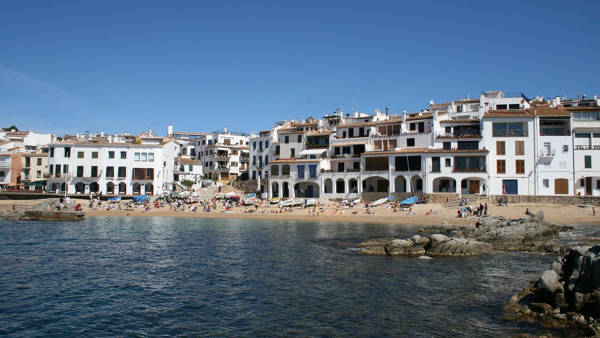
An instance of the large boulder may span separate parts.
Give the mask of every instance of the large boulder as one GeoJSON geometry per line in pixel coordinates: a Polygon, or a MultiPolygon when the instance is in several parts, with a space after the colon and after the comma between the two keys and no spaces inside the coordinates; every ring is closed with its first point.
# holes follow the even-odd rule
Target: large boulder
{"type": "Polygon", "coordinates": [[[434,234],[428,237],[417,235],[408,238],[398,239],[391,239],[372,240],[361,243],[362,249],[360,253],[374,255],[401,256],[471,256],[486,253],[491,250],[491,245],[471,239],[449,237],[442,234],[434,234]]]}
{"type": "Polygon", "coordinates": [[[507,308],[510,312],[520,314],[515,317],[522,319],[527,314],[526,319],[537,321],[547,326],[558,327],[570,327],[583,329],[590,334],[600,334],[600,244],[593,247],[572,247],[567,254],[553,263],[550,269],[544,271],[540,278],[511,299],[507,308]],[[523,310],[524,306],[537,313],[533,317],[523,310]]]}
{"type": "Polygon", "coordinates": [[[446,237],[446,240],[440,240],[440,238],[434,241],[432,237],[430,245],[425,248],[428,255],[449,256],[472,256],[490,252],[492,248],[490,244],[477,241],[477,240],[465,238],[448,238],[443,235],[439,235],[446,237]]]}

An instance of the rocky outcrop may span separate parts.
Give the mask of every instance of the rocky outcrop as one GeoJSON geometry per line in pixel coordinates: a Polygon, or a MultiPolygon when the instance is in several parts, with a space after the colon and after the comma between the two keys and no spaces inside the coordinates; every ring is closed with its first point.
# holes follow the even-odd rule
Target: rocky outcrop
{"type": "Polygon", "coordinates": [[[538,280],[532,282],[518,294],[512,297],[506,308],[510,317],[514,319],[522,319],[541,323],[544,327],[561,328],[577,328],[585,330],[585,335],[600,335],[600,244],[593,247],[572,247],[565,256],[556,260],[548,270],[544,271],[538,280]]]}
{"type": "Polygon", "coordinates": [[[543,221],[543,210],[536,214],[526,215],[520,219],[512,220],[501,217],[481,217],[474,227],[457,227],[451,226],[445,223],[439,226],[431,226],[422,230],[425,232],[434,232],[441,233],[459,238],[471,238],[481,242],[491,243],[495,249],[501,250],[520,251],[545,252],[558,254],[566,250],[558,242],[558,234],[561,228],[560,226],[543,221]]]}
{"type": "Polygon", "coordinates": [[[449,237],[442,234],[434,234],[430,236],[424,236],[416,235],[408,238],[400,239],[387,238],[371,240],[361,243],[361,253],[372,255],[403,256],[473,256],[489,252],[492,248],[490,244],[484,243],[471,239],[449,237]]]}

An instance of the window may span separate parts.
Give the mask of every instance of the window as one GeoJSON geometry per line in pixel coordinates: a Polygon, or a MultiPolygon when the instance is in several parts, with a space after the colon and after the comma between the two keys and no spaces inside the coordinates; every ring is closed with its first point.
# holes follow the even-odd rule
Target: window
{"type": "Polygon", "coordinates": [[[82,166],[77,166],[76,177],[83,177],[84,167],[82,166]]]}
{"type": "Polygon", "coordinates": [[[287,144],[289,143],[289,136],[285,136],[284,139],[284,143],[287,144]]]}
{"type": "Polygon", "coordinates": [[[39,170],[37,171],[36,172],[36,176],[37,178],[41,178],[41,171],[39,170]]]}
{"type": "Polygon", "coordinates": [[[452,127],[445,127],[445,134],[449,135],[452,134],[452,127]]]}
{"type": "Polygon", "coordinates": [[[525,172],[525,161],[523,160],[516,160],[516,174],[524,174],[525,172]]]}
{"type": "Polygon", "coordinates": [[[458,112],[463,112],[463,105],[457,105],[456,110],[458,112]]]}
{"type": "Polygon", "coordinates": [[[304,178],[305,176],[305,166],[303,165],[299,165],[298,164],[297,169],[298,178],[304,178]]]}
{"type": "Polygon", "coordinates": [[[353,162],[353,169],[357,171],[361,170],[360,169],[360,162],[356,161],[357,162],[353,162]]]}
{"type": "Polygon", "coordinates": [[[282,169],[281,171],[281,175],[286,176],[290,175],[290,166],[288,165],[283,165],[281,169],[282,169]]]}
{"type": "Polygon", "coordinates": [[[135,152],[134,155],[134,161],[140,161],[140,154],[139,152],[135,152]]]}
{"type": "Polygon", "coordinates": [[[71,148],[69,147],[65,147],[64,150],[64,157],[69,158],[70,158],[71,152],[71,148]]]}
{"type": "Polygon", "coordinates": [[[527,122],[494,122],[492,125],[493,133],[493,137],[528,137],[527,122]]]}
{"type": "Polygon", "coordinates": [[[84,158],[84,153],[83,151],[79,151],[78,153],[77,151],[77,158],[84,158]]]}
{"type": "Polygon", "coordinates": [[[275,155],[279,155],[280,153],[280,147],[281,146],[277,145],[275,151],[275,155]]]}
{"type": "Polygon", "coordinates": [[[54,156],[54,148],[52,147],[50,147],[50,152],[49,157],[53,158],[54,156]]]}
{"type": "Polygon", "coordinates": [[[115,157],[115,152],[113,151],[109,151],[108,154],[108,158],[110,159],[114,159],[115,157]]]}
{"type": "Polygon", "coordinates": [[[585,168],[588,169],[592,168],[592,166],[591,155],[586,155],[584,159],[585,164],[585,168]]]}
{"type": "Polygon", "coordinates": [[[463,150],[477,150],[479,146],[479,142],[477,141],[458,141],[457,146],[458,149],[463,150]]]}
{"type": "Polygon", "coordinates": [[[189,165],[188,167],[188,171],[191,172],[193,172],[193,165],[189,165]]]}
{"type": "Polygon", "coordinates": [[[599,112],[574,112],[573,114],[574,120],[599,120],[599,112]]]}
{"type": "Polygon", "coordinates": [[[118,167],[118,177],[121,178],[125,178],[126,176],[126,167],[118,167]]]}
{"type": "Polygon", "coordinates": [[[410,123],[409,127],[410,131],[415,131],[416,129],[416,123],[410,123]]]}
{"type": "Polygon", "coordinates": [[[317,165],[309,165],[309,172],[310,178],[316,178],[317,176],[317,165]]]}
{"type": "Polygon", "coordinates": [[[376,140],[374,143],[374,148],[375,150],[382,149],[382,141],[380,140],[376,140]]]}
{"type": "Polygon", "coordinates": [[[68,173],[68,165],[64,164],[66,165],[63,165],[63,173],[68,173]]]}
{"type": "Polygon", "coordinates": [[[290,151],[290,156],[291,158],[295,158],[295,148],[291,148],[290,151]]]}
{"type": "Polygon", "coordinates": [[[497,160],[497,174],[505,174],[506,170],[505,169],[505,160],[497,160]]]}
{"type": "Polygon", "coordinates": [[[148,160],[149,162],[153,162],[154,160],[154,153],[148,153],[148,160]]]}
{"type": "Polygon", "coordinates": [[[92,156],[91,154],[92,159],[97,159],[98,157],[98,152],[92,152],[92,156]]]}
{"type": "Polygon", "coordinates": [[[141,161],[147,162],[147,153],[141,153],[141,161]]]}
{"type": "Polygon", "coordinates": [[[267,139],[265,142],[265,149],[268,149],[269,145],[269,141],[267,139]]]}
{"type": "Polygon", "coordinates": [[[508,108],[512,110],[519,109],[520,109],[520,104],[510,104],[509,103],[508,108]]]}
{"type": "Polygon", "coordinates": [[[110,167],[106,167],[106,176],[107,178],[111,178],[114,177],[114,167],[112,166],[108,166],[110,167]]]}
{"type": "Polygon", "coordinates": [[[549,188],[549,179],[543,179],[543,187],[545,188],[549,188]]]}
{"type": "Polygon", "coordinates": [[[302,135],[298,135],[297,140],[298,143],[302,143],[302,135]]]}
{"type": "Polygon", "coordinates": [[[126,159],[127,157],[127,152],[125,151],[121,151],[120,154],[120,158],[122,159],[126,159]]]}
{"type": "Polygon", "coordinates": [[[407,147],[414,147],[415,145],[415,139],[413,138],[407,138],[407,147]]]}
{"type": "Polygon", "coordinates": [[[440,172],[440,157],[432,157],[432,172],[440,172]]]}
{"type": "Polygon", "coordinates": [[[524,141],[515,141],[515,154],[518,155],[525,155],[524,152],[524,141]]]}
{"type": "Polygon", "coordinates": [[[42,158],[37,158],[36,162],[37,164],[37,166],[41,166],[42,164],[42,158]]]}
{"type": "Polygon", "coordinates": [[[503,141],[496,141],[496,154],[499,155],[505,155],[505,142],[503,141]]]}
{"type": "MultiPolygon", "coordinates": [[[[256,149],[257,143],[254,141],[252,144],[253,149],[255,150],[256,149]]],[[[254,173],[255,175],[255,172],[254,173]]]]}
{"type": "Polygon", "coordinates": [[[446,158],[445,161],[445,167],[450,167],[452,166],[451,161],[452,163],[451,158],[446,158]]]}
{"type": "Polygon", "coordinates": [[[387,171],[389,168],[389,164],[388,157],[366,157],[365,160],[366,167],[365,170],[368,171],[387,171]]]}
{"type": "Polygon", "coordinates": [[[395,170],[398,171],[420,171],[421,169],[421,157],[419,156],[399,156],[395,158],[395,170]]]}
{"type": "Polygon", "coordinates": [[[345,168],[344,169],[344,164],[343,162],[339,162],[338,165],[338,170],[336,171],[340,172],[344,172],[345,168]]]}
{"type": "Polygon", "coordinates": [[[91,173],[90,177],[98,177],[98,166],[92,166],[91,169],[91,173]]]}
{"type": "Polygon", "coordinates": [[[562,147],[563,152],[568,152],[569,146],[567,145],[563,145],[563,149],[562,147]]]}
{"type": "Polygon", "coordinates": [[[451,148],[451,142],[443,142],[443,149],[448,150],[452,149],[451,148]]]}
{"type": "Polygon", "coordinates": [[[278,176],[279,174],[279,166],[277,165],[275,165],[271,167],[271,176],[278,176]]]}
{"type": "Polygon", "coordinates": [[[252,159],[252,165],[255,166],[256,166],[256,156],[253,156],[252,159]]]}
{"type": "Polygon", "coordinates": [[[5,171],[0,171],[0,177],[5,177],[6,175],[5,171]]]}
{"type": "Polygon", "coordinates": [[[507,104],[497,104],[496,106],[496,110],[506,110],[507,108],[507,104]]]}

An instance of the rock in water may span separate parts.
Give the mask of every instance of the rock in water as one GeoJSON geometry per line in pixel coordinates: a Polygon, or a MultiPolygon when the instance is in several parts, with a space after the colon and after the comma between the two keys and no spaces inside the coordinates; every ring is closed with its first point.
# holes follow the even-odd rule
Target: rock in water
{"type": "Polygon", "coordinates": [[[585,333],[595,334],[600,333],[600,244],[593,247],[572,247],[567,254],[552,264],[551,269],[546,270],[535,283],[531,284],[517,295],[513,297],[507,306],[507,311],[518,314],[514,317],[537,320],[544,325],[557,328],[562,327],[570,327],[583,329],[585,333]],[[527,307],[537,313],[533,317],[523,311],[523,307],[527,307]]]}

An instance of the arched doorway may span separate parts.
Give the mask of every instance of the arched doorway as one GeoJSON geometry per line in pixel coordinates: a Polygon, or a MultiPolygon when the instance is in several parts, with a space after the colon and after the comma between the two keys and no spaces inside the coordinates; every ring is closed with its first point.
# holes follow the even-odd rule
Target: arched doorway
{"type": "Polygon", "coordinates": [[[348,185],[349,185],[348,189],[349,193],[358,193],[358,184],[356,179],[353,178],[349,180],[348,185]]]}
{"type": "Polygon", "coordinates": [[[277,182],[272,182],[272,191],[271,193],[272,197],[279,197],[279,183],[277,182]]]}
{"type": "Polygon", "coordinates": [[[406,179],[402,176],[397,176],[394,181],[395,185],[395,192],[398,193],[402,193],[406,192],[406,179]]]}
{"type": "Polygon", "coordinates": [[[66,183],[62,183],[61,186],[61,192],[65,192],[67,191],[66,187],[66,183]]]}
{"type": "Polygon", "coordinates": [[[90,192],[95,193],[99,192],[99,184],[96,182],[92,182],[91,184],[90,182],[89,188],[90,192]]]}
{"type": "Polygon", "coordinates": [[[333,184],[332,179],[329,179],[329,178],[325,180],[324,185],[324,193],[328,194],[333,193],[333,184]]]}
{"type": "Polygon", "coordinates": [[[56,183],[53,183],[51,186],[50,191],[52,192],[56,192],[57,187],[56,183]]]}
{"type": "Polygon", "coordinates": [[[433,192],[436,193],[455,193],[456,191],[456,182],[453,178],[447,177],[441,177],[433,180],[433,192]]]}
{"type": "Polygon", "coordinates": [[[318,197],[319,197],[319,193],[320,189],[318,184],[311,182],[301,182],[294,185],[294,191],[295,197],[309,198],[318,197]]]}
{"type": "Polygon", "coordinates": [[[106,186],[106,193],[109,194],[114,194],[114,187],[115,187],[113,182],[108,182],[106,186]]]}
{"type": "Polygon", "coordinates": [[[141,192],[141,187],[139,183],[134,183],[133,186],[133,194],[135,195],[139,195],[141,192]]]}
{"type": "Polygon", "coordinates": [[[289,196],[289,186],[288,182],[283,182],[282,187],[282,197],[284,198],[288,198],[289,196]]]}
{"type": "Polygon", "coordinates": [[[122,183],[119,183],[119,194],[122,195],[126,194],[126,184],[124,182],[120,182],[122,183]]]}
{"type": "Polygon", "coordinates": [[[77,194],[84,194],[85,192],[85,184],[81,182],[80,182],[75,185],[75,189],[77,194]]]}
{"type": "Polygon", "coordinates": [[[421,177],[417,175],[411,177],[411,191],[414,192],[423,192],[423,181],[421,177]]]}
{"type": "Polygon", "coordinates": [[[145,186],[145,194],[148,195],[153,195],[154,191],[153,190],[153,184],[149,183],[148,182],[145,186]]]}
{"type": "Polygon", "coordinates": [[[340,178],[336,180],[336,193],[341,194],[345,193],[345,184],[344,180],[340,178]]]}
{"type": "Polygon", "coordinates": [[[383,177],[375,176],[374,177],[370,177],[364,180],[363,181],[363,191],[366,192],[389,192],[389,181],[383,177]]]}

